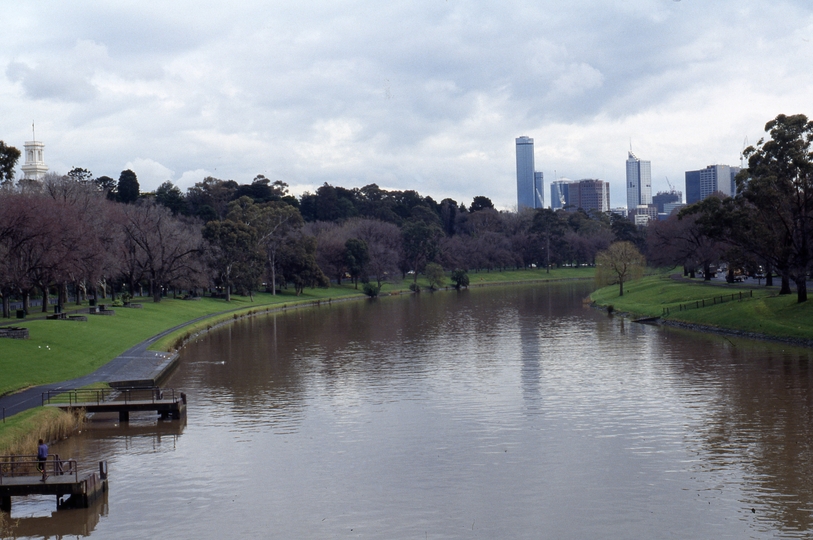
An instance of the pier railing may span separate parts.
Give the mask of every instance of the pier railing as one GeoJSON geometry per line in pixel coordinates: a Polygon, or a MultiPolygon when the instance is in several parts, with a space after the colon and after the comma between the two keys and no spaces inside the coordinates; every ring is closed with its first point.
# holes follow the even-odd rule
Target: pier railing
{"type": "Polygon", "coordinates": [[[750,291],[715,296],[711,298],[697,300],[692,302],[682,303],[677,306],[663,308],[663,316],[668,316],[672,312],[676,312],[702,308],[733,301],[741,301],[745,299],[753,297],[753,290],[748,290],[750,291]]]}
{"type": "Polygon", "coordinates": [[[146,388],[118,389],[110,388],[88,389],[54,390],[43,392],[42,397],[42,405],[54,404],[67,405],[97,404],[108,403],[113,401],[127,403],[137,402],[141,403],[148,402],[153,403],[166,400],[177,401],[175,389],[164,389],[157,387],[146,388]]]}
{"type": "Polygon", "coordinates": [[[65,460],[61,460],[58,454],[49,454],[47,459],[43,462],[39,462],[36,455],[8,455],[0,456],[0,486],[6,478],[41,476],[44,471],[38,467],[43,466],[45,474],[49,476],[73,475],[74,481],[78,481],[78,468],[76,460],[71,459],[65,460]]]}

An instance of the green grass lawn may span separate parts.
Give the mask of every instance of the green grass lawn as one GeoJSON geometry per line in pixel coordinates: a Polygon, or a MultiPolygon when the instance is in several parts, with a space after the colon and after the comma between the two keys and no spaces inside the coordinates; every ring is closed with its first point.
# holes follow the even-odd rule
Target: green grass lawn
{"type": "Polygon", "coordinates": [[[144,307],[140,309],[117,307],[114,316],[88,315],[88,322],[78,322],[66,320],[23,320],[15,324],[29,329],[29,340],[3,339],[0,346],[0,394],[31,386],[68,380],[91,372],[135,345],[169,328],[199,317],[225,311],[250,309],[265,305],[304,302],[360,294],[350,287],[341,286],[328,289],[308,289],[299,297],[285,293],[275,296],[263,293],[255,295],[253,303],[248,297],[232,296],[231,302],[207,297],[196,301],[165,298],[159,303],[153,303],[151,298],[134,299],[144,307]]]}
{"type": "Polygon", "coordinates": [[[602,288],[592,293],[591,298],[597,305],[604,306],[612,305],[615,311],[628,313],[637,317],[661,317],[665,319],[720,328],[753,332],[772,336],[802,339],[813,339],[813,302],[797,303],[795,294],[779,296],[777,287],[768,288],[733,285],[715,285],[698,280],[690,282],[677,281],[665,275],[648,277],[626,284],[624,297],[618,297],[618,285],[602,288]],[[682,311],[678,310],[679,305],[741,292],[746,293],[753,290],[753,298],[682,311]],[[669,308],[668,315],[664,314],[664,308],[669,308]]]}

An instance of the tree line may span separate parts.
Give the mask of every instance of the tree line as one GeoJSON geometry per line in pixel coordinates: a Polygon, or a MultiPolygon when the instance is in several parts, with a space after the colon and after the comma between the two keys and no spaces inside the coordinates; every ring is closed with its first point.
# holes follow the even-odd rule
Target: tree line
{"type": "Polygon", "coordinates": [[[229,299],[234,290],[249,295],[260,289],[274,293],[286,287],[299,294],[307,287],[324,287],[347,280],[374,293],[389,279],[422,273],[430,263],[448,271],[487,271],[501,269],[593,264],[597,253],[619,238],[644,246],[644,233],[624,218],[597,213],[542,210],[514,213],[497,211],[489,198],[477,195],[468,207],[448,198],[439,202],[413,191],[384,190],[375,185],[349,189],[326,184],[298,198],[289,193],[287,184],[258,176],[248,184],[208,177],[183,192],[169,181],[151,193],[140,193],[135,172],[123,171],[117,181],[77,167],[65,175],[49,173],[41,180],[13,180],[13,166],[0,189],[0,291],[3,301],[3,316],[10,317],[10,300],[21,299],[27,312],[32,298],[43,298],[42,311],[47,310],[50,296],[62,307],[72,295],[77,300],[148,291],[157,303],[166,292],[179,291],[195,294],[209,289],[229,299]]]}
{"type": "Polygon", "coordinates": [[[168,292],[216,291],[228,300],[233,291],[249,295],[258,290],[276,291],[290,287],[298,295],[307,287],[325,287],[348,280],[373,295],[391,278],[417,277],[430,264],[433,276],[439,268],[461,277],[466,272],[595,264],[598,254],[621,241],[645,254],[650,265],[682,265],[689,276],[700,269],[708,280],[714,265],[726,261],[731,279],[738,270],[765,275],[769,285],[774,273],[782,279],[782,292],[790,292],[790,282],[795,282],[800,302],[806,299],[806,278],[810,268],[813,210],[810,148],[813,126],[803,115],[779,116],[765,126],[771,137],[745,150],[750,165],[738,175],[736,197],[715,196],[688,207],[666,220],[639,227],[620,215],[573,209],[553,211],[549,209],[499,212],[486,196],[476,196],[467,207],[447,197],[439,202],[413,191],[384,190],[373,184],[358,189],[324,185],[297,198],[289,193],[286,183],[258,175],[248,184],[208,177],[183,192],[169,181],[150,193],[141,193],[134,171],[123,171],[117,181],[77,167],[65,175],[49,174],[42,180],[14,180],[14,166],[20,152],[0,142],[0,284],[4,317],[9,317],[11,299],[21,299],[27,311],[31,297],[42,298],[44,312],[52,295],[62,307],[71,293],[77,299],[149,291],[156,303],[168,292]]]}

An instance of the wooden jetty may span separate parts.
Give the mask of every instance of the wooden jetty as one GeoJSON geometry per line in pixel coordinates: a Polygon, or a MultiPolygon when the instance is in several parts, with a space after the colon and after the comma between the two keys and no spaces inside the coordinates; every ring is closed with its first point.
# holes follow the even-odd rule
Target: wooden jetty
{"type": "Polygon", "coordinates": [[[0,510],[11,512],[11,498],[17,496],[42,495],[55,495],[57,499],[57,508],[88,508],[90,504],[107,490],[107,465],[104,461],[99,463],[99,472],[80,473],[75,460],[61,460],[58,455],[50,454],[42,470],[38,469],[40,463],[35,456],[0,456],[0,510]]]}
{"type": "Polygon", "coordinates": [[[95,389],[53,390],[42,393],[42,400],[43,406],[50,406],[72,411],[83,409],[88,413],[118,413],[120,422],[128,422],[130,412],[155,411],[163,418],[180,419],[186,412],[186,395],[182,392],[176,393],[175,389],[163,389],[156,387],[151,388],[95,389]]]}

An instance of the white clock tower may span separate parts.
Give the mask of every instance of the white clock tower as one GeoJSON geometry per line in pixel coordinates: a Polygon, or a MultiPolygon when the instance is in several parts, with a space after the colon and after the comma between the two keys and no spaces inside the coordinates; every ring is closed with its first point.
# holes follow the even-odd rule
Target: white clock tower
{"type": "Polygon", "coordinates": [[[32,123],[32,137],[34,140],[25,142],[24,146],[25,152],[25,163],[21,168],[24,173],[24,179],[29,180],[42,180],[48,170],[48,168],[44,161],[43,153],[44,149],[44,143],[36,140],[34,136],[33,127],[32,123]]]}

